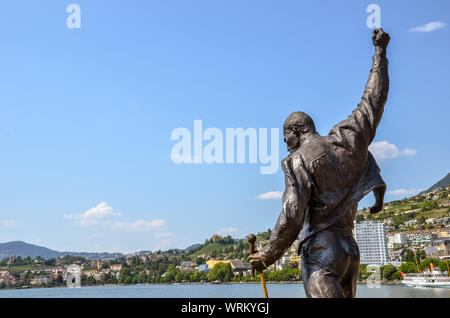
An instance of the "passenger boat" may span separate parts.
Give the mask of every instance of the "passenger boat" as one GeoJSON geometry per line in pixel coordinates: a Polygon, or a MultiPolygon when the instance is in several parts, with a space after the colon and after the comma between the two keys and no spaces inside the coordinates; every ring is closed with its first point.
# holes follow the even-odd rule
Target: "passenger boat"
{"type": "Polygon", "coordinates": [[[443,272],[438,269],[435,269],[432,263],[430,265],[430,269],[428,269],[422,273],[410,273],[406,274],[401,272],[403,278],[402,283],[408,286],[421,287],[433,287],[446,288],[450,288],[450,277],[447,271],[443,272]]]}

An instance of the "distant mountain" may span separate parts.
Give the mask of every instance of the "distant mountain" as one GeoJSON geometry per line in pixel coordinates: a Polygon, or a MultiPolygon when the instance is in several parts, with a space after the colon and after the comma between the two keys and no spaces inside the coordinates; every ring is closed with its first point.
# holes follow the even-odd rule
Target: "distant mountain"
{"type": "Polygon", "coordinates": [[[61,253],[47,248],[31,244],[26,243],[21,241],[11,241],[13,242],[0,243],[0,259],[8,258],[14,256],[28,257],[29,256],[33,258],[39,256],[45,259],[54,258],[61,256],[61,253]]]}
{"type": "Polygon", "coordinates": [[[440,180],[428,189],[427,190],[422,192],[422,193],[426,193],[430,192],[439,187],[442,187],[447,185],[450,184],[450,173],[448,173],[444,178],[440,180]]]}
{"type": "Polygon", "coordinates": [[[194,249],[202,245],[200,244],[194,244],[192,245],[191,245],[188,247],[184,249],[184,251],[188,251],[192,249],[194,249]]]}
{"type": "Polygon", "coordinates": [[[8,258],[14,256],[28,257],[29,256],[32,258],[39,256],[45,259],[55,258],[67,255],[84,257],[88,259],[103,259],[101,260],[119,258],[124,255],[120,253],[108,253],[104,252],[100,253],[72,252],[60,252],[56,251],[43,247],[35,245],[20,241],[11,241],[13,242],[0,243],[0,259],[8,258]]]}
{"type": "Polygon", "coordinates": [[[149,250],[142,250],[144,251],[140,251],[135,254],[139,255],[143,255],[150,254],[153,252],[149,250]]]}
{"type": "Polygon", "coordinates": [[[98,253],[80,252],[61,252],[62,256],[66,255],[77,256],[83,257],[87,259],[92,259],[107,260],[111,259],[122,258],[124,255],[121,253],[116,253],[102,252],[98,253]]]}

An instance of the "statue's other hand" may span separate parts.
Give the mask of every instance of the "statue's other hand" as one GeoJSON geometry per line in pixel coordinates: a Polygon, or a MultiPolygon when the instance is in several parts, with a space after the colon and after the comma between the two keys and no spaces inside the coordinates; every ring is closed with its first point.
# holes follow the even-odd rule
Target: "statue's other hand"
{"type": "Polygon", "coordinates": [[[252,268],[261,273],[265,268],[265,266],[263,264],[260,256],[261,256],[259,252],[257,252],[255,253],[250,255],[250,263],[252,267],[252,268]]]}
{"type": "Polygon", "coordinates": [[[379,48],[386,49],[389,43],[390,39],[390,37],[388,33],[384,32],[382,28],[378,28],[380,29],[375,29],[372,34],[372,38],[374,46],[379,48]]]}
{"type": "Polygon", "coordinates": [[[371,214],[375,214],[381,211],[382,209],[383,204],[379,202],[378,201],[375,205],[370,208],[370,212],[371,214]]]}

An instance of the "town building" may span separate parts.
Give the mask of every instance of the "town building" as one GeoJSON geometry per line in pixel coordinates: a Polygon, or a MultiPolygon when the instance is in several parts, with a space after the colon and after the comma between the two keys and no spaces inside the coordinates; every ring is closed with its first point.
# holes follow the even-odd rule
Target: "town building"
{"type": "Polygon", "coordinates": [[[431,257],[435,258],[439,256],[439,250],[436,248],[432,246],[428,246],[423,249],[426,254],[426,257],[431,257]]]}
{"type": "Polygon", "coordinates": [[[431,246],[435,248],[439,251],[439,256],[441,257],[450,256],[450,238],[439,238],[441,239],[436,239],[431,242],[431,246]]]}
{"type": "Polygon", "coordinates": [[[418,224],[418,220],[416,219],[413,219],[406,221],[403,223],[407,226],[413,226],[418,224]]]}
{"type": "Polygon", "coordinates": [[[436,223],[436,218],[428,218],[425,220],[426,224],[432,224],[436,223]]]}
{"type": "Polygon", "coordinates": [[[232,262],[229,260],[220,260],[212,259],[207,261],[206,260],[206,264],[207,264],[209,269],[210,269],[214,268],[215,265],[219,263],[225,263],[227,264],[232,262]]]}
{"type": "Polygon", "coordinates": [[[182,261],[180,265],[183,269],[184,268],[196,267],[197,265],[197,263],[192,261],[184,261],[183,262],[182,261]]]}
{"type": "Polygon", "coordinates": [[[259,240],[261,241],[257,241],[256,244],[256,250],[260,251],[261,249],[262,251],[263,247],[267,245],[267,241],[259,240]]]}
{"type": "Polygon", "coordinates": [[[38,276],[40,277],[36,277],[31,280],[31,285],[37,285],[48,284],[53,280],[49,277],[45,276],[38,276]]]}
{"type": "Polygon", "coordinates": [[[445,224],[443,225],[450,223],[450,217],[444,217],[440,218],[437,218],[435,221],[436,224],[445,224]]]}
{"type": "Polygon", "coordinates": [[[93,276],[96,281],[100,281],[103,280],[104,277],[106,273],[104,272],[97,272],[97,273],[93,275],[95,276],[93,276]]]}
{"type": "Polygon", "coordinates": [[[301,256],[294,254],[296,255],[291,255],[290,260],[291,266],[294,265],[296,265],[298,268],[299,270],[301,267],[301,256]]]}
{"type": "Polygon", "coordinates": [[[401,262],[403,259],[404,254],[406,253],[407,249],[389,249],[388,252],[388,257],[392,265],[392,262],[401,262]]]}
{"type": "Polygon", "coordinates": [[[388,262],[386,236],[384,224],[380,222],[364,221],[355,224],[353,235],[359,247],[360,253],[360,263],[371,265],[383,265],[388,262]]]}
{"type": "Polygon", "coordinates": [[[123,265],[121,264],[111,264],[110,269],[114,271],[120,271],[122,269],[123,265]]]}
{"type": "Polygon", "coordinates": [[[437,238],[437,235],[430,232],[423,231],[420,231],[416,232],[409,232],[407,233],[410,246],[414,248],[423,248],[429,244],[432,240],[437,238]]]}
{"type": "Polygon", "coordinates": [[[210,270],[207,264],[201,264],[200,266],[199,264],[198,271],[201,272],[206,272],[206,273],[210,271],[210,270]]]}
{"type": "Polygon", "coordinates": [[[392,249],[408,245],[408,238],[407,234],[403,232],[398,232],[400,233],[395,233],[386,235],[387,241],[387,247],[388,249],[392,249]]]}
{"type": "Polygon", "coordinates": [[[10,275],[9,271],[0,271],[0,277],[3,278],[9,277],[10,275]]]}
{"type": "Polygon", "coordinates": [[[284,254],[280,259],[275,262],[275,267],[278,271],[279,270],[283,269],[283,267],[289,264],[291,256],[288,254],[284,254]]]}
{"type": "Polygon", "coordinates": [[[178,269],[182,272],[188,273],[192,273],[196,272],[196,269],[192,267],[183,267],[179,266],[178,269]]]}
{"type": "Polygon", "coordinates": [[[242,273],[244,277],[245,276],[251,273],[251,265],[248,263],[244,263],[240,260],[236,259],[231,261],[231,265],[233,273],[236,275],[240,273],[242,273]]]}

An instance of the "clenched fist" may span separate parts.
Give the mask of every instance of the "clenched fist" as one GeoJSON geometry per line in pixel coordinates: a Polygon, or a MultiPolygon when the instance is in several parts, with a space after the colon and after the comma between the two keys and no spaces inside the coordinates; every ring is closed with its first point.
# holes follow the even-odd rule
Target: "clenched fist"
{"type": "Polygon", "coordinates": [[[388,33],[384,32],[382,28],[380,28],[374,30],[372,36],[373,43],[377,50],[382,49],[380,50],[385,51],[387,47],[390,40],[390,37],[388,33]]]}
{"type": "Polygon", "coordinates": [[[259,252],[255,252],[255,253],[250,255],[250,263],[253,269],[255,269],[257,272],[262,273],[266,268],[266,266],[264,265],[259,252]]]}

